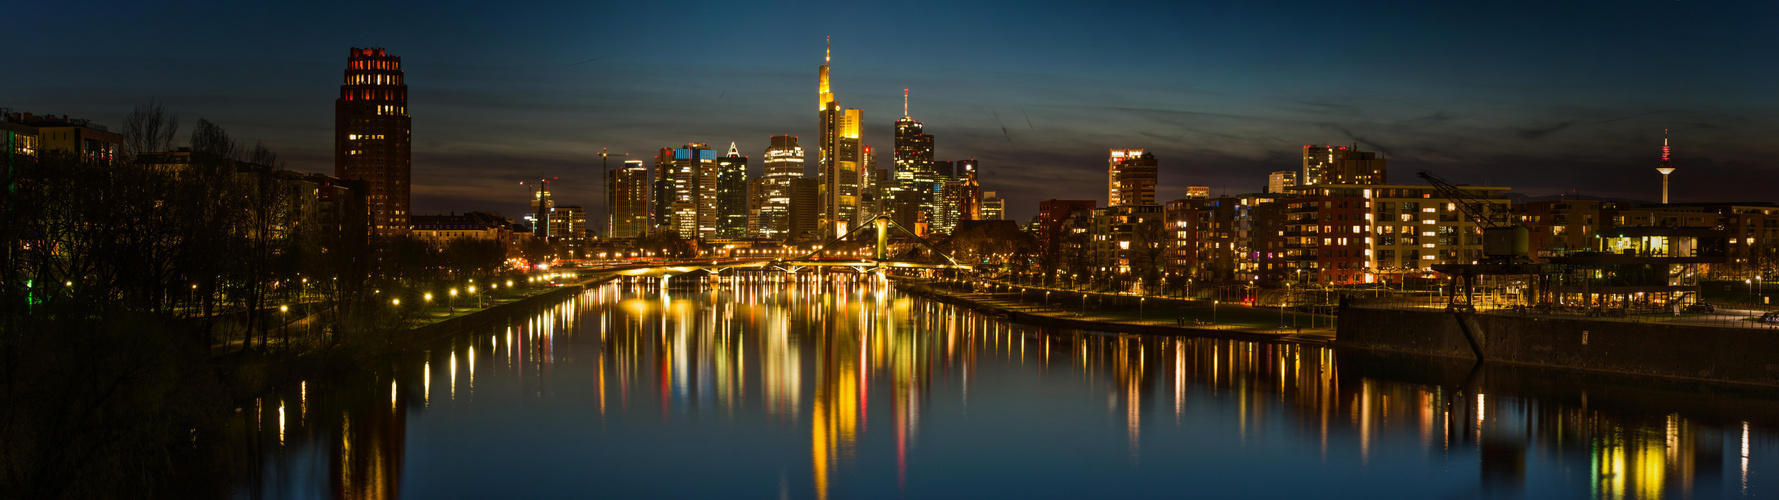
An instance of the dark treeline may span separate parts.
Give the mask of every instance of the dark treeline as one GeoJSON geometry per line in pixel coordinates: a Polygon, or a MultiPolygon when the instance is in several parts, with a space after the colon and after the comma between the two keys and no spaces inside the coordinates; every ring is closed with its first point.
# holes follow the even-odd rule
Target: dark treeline
{"type": "Polygon", "coordinates": [[[200,119],[189,133],[189,156],[165,162],[179,135],[179,122],[157,105],[136,108],[125,121],[123,149],[115,160],[52,150],[8,159],[0,199],[0,237],[7,261],[0,269],[0,444],[0,498],[137,496],[149,491],[177,497],[221,495],[217,481],[182,481],[179,477],[229,467],[205,447],[244,395],[258,389],[267,363],[304,357],[359,359],[380,353],[389,334],[408,320],[412,310],[389,307],[390,301],[442,284],[499,278],[507,256],[500,242],[460,240],[444,245],[408,238],[367,237],[363,203],[350,196],[319,197],[321,187],[285,170],[278,156],[261,145],[239,142],[218,125],[200,119]],[[290,321],[306,319],[301,335],[291,334],[290,321]]]}

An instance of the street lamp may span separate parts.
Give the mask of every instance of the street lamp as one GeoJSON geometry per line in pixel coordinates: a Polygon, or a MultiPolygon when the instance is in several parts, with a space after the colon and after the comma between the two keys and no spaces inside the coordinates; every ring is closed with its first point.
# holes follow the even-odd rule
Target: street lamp
{"type": "Polygon", "coordinates": [[[1142,324],[1144,320],[1144,302],[1146,301],[1146,297],[1141,297],[1139,300],[1139,324],[1142,324]]]}
{"type": "Polygon", "coordinates": [[[1214,328],[1216,328],[1217,320],[1217,311],[1220,300],[1213,300],[1213,321],[1212,323],[1214,328]]]}
{"type": "Polygon", "coordinates": [[[454,299],[457,295],[457,290],[453,288],[449,290],[448,308],[448,312],[454,313],[454,299]]]}

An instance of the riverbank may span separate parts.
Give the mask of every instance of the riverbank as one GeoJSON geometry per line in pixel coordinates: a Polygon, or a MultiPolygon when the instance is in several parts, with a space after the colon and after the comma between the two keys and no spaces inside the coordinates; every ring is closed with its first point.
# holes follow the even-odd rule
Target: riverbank
{"type": "Polygon", "coordinates": [[[391,332],[379,345],[324,350],[299,356],[264,355],[256,353],[233,356],[234,366],[228,375],[239,397],[250,397],[282,385],[290,385],[310,380],[331,378],[345,372],[376,365],[393,356],[423,348],[437,341],[469,330],[523,315],[572,297],[588,289],[618,279],[617,275],[606,275],[582,281],[558,285],[555,289],[480,309],[462,313],[391,332]]]}
{"type": "MultiPolygon", "coordinates": [[[[1157,307],[1153,311],[1144,309],[1147,299],[1139,299],[1137,311],[1106,307],[1103,302],[1098,307],[1075,310],[1062,307],[1060,301],[1028,302],[1018,293],[981,293],[953,290],[942,284],[897,279],[896,288],[904,293],[961,306],[1015,323],[1039,326],[1119,333],[1220,338],[1246,341],[1327,344],[1334,341],[1335,328],[1270,327],[1224,324],[1200,320],[1197,313],[1182,317],[1180,308],[1157,307]]],[[[1229,314],[1232,318],[1255,314],[1249,306],[1229,306],[1220,311],[1212,304],[1211,315],[1229,314]]]]}
{"type": "Polygon", "coordinates": [[[1491,313],[1454,315],[1443,311],[1349,307],[1341,309],[1336,347],[1462,359],[1592,372],[1779,387],[1779,364],[1767,359],[1767,353],[1779,351],[1779,333],[1766,329],[1541,317],[1491,313]]]}

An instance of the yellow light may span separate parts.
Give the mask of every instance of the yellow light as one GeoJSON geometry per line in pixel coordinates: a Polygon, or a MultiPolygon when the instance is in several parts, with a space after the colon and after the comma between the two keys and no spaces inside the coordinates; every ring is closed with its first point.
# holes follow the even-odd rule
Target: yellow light
{"type": "Polygon", "coordinates": [[[392,304],[395,305],[399,306],[400,302],[400,300],[399,298],[397,299],[393,299],[392,304]]]}
{"type": "Polygon", "coordinates": [[[432,294],[428,293],[427,293],[425,294],[424,295],[424,299],[428,301],[432,300],[432,294]]]}

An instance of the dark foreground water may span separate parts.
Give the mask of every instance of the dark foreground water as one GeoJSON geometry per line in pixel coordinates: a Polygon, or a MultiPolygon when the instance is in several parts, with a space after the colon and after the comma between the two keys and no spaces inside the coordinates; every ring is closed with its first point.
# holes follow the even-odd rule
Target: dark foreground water
{"type": "Polygon", "coordinates": [[[350,377],[283,388],[240,413],[231,454],[250,464],[232,481],[242,498],[906,498],[1013,497],[1076,498],[1155,496],[1214,498],[1706,498],[1779,496],[1779,396],[1769,391],[1514,368],[1471,369],[1469,364],[1389,357],[1303,346],[1204,339],[1125,336],[1017,326],[895,292],[877,283],[800,284],[751,281],[720,289],[608,285],[531,317],[442,343],[425,353],[350,377]]]}

